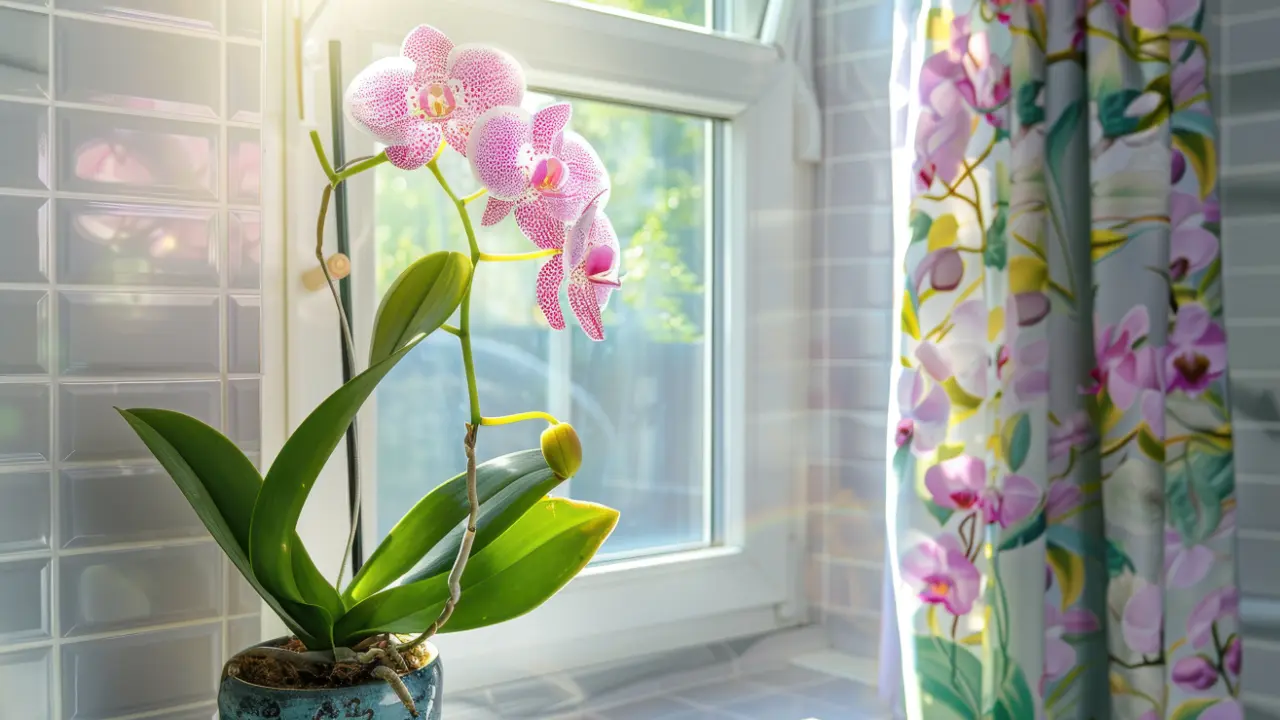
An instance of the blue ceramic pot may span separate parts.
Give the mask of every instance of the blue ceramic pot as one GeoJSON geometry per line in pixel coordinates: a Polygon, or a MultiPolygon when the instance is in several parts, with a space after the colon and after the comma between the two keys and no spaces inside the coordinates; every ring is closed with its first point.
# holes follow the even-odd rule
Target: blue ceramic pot
{"type": "MultiPolygon", "coordinates": [[[[381,681],[344,688],[305,690],[269,688],[251,684],[234,677],[224,677],[220,685],[218,698],[219,720],[410,720],[412,716],[389,685],[381,681]]],[[[441,720],[443,682],[442,667],[438,652],[432,647],[433,659],[425,666],[401,678],[412,696],[418,712],[418,720],[441,720]]],[[[282,639],[263,644],[267,646],[280,646],[282,639]]]]}

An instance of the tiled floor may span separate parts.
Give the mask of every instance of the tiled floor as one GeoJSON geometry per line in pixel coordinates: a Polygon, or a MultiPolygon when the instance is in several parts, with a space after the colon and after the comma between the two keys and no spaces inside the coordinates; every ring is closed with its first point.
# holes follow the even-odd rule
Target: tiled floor
{"type": "Polygon", "coordinates": [[[515,703],[465,697],[445,707],[446,720],[683,720],[884,720],[891,715],[881,709],[874,688],[867,684],[798,666],[789,666],[778,670],[735,677],[664,692],[651,696],[617,703],[584,701],[576,707],[562,707],[555,712],[521,712],[515,703]]]}

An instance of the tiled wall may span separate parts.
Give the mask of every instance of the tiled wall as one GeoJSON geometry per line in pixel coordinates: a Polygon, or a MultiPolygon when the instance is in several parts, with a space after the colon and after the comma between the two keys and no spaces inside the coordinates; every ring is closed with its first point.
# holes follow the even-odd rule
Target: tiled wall
{"type": "Polygon", "coordinates": [[[0,0],[0,283],[0,699],[0,720],[140,717],[209,718],[217,675],[228,649],[248,644],[259,633],[258,600],[227,564],[185,501],[111,406],[157,406],[185,411],[225,430],[256,458],[259,447],[259,244],[260,0],[0,0]]]}
{"type": "Polygon", "coordinates": [[[839,650],[873,659],[877,652],[884,545],[884,494],[889,366],[891,354],[892,246],[890,199],[890,122],[888,96],[891,59],[893,0],[815,0],[815,76],[823,113],[825,158],[819,170],[815,238],[810,278],[812,293],[810,401],[816,442],[810,468],[811,594],[818,614],[839,650]]]}
{"type": "Polygon", "coordinates": [[[1235,427],[1238,502],[1239,560],[1246,639],[1244,685],[1250,718],[1280,718],[1280,696],[1272,670],[1280,661],[1280,574],[1274,559],[1280,550],[1280,475],[1276,461],[1280,448],[1280,312],[1274,290],[1280,280],[1280,144],[1280,51],[1275,43],[1280,34],[1280,5],[1272,0],[1211,0],[1209,7],[1217,22],[1208,36],[1216,41],[1214,90],[1220,115],[1224,271],[1235,427]]]}

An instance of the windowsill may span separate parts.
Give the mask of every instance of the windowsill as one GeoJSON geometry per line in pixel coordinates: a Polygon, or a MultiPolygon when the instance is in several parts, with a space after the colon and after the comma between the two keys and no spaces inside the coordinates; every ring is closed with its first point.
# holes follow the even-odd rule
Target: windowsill
{"type": "Polygon", "coordinates": [[[446,715],[452,720],[811,720],[865,720],[890,716],[876,698],[874,664],[828,650],[825,634],[820,627],[812,626],[734,641],[631,659],[602,668],[557,674],[446,696],[446,715]]]}

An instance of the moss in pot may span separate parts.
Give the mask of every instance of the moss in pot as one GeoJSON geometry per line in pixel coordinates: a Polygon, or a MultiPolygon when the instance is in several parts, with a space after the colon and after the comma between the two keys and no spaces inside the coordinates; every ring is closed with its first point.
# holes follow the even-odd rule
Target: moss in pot
{"type": "MultiPolygon", "coordinates": [[[[548,495],[581,466],[582,449],[574,428],[539,410],[498,417],[483,416],[475,377],[470,320],[473,275],[487,262],[540,261],[536,298],[552,328],[564,330],[558,295],[566,279],[570,306],[588,337],[603,340],[602,308],[619,284],[617,238],[606,212],[609,176],[591,145],[569,129],[571,107],[558,102],[531,114],[521,109],[525,79],[519,64],[503,51],[481,46],[454,46],[439,30],[423,24],[408,34],[399,56],[376,61],[355,78],[344,97],[349,118],[387,146],[382,153],[333,169],[315,132],[310,136],[329,182],[323,188],[315,254],[343,319],[340,297],[323,259],[323,232],[329,199],[338,184],[383,163],[432,174],[461,216],[468,252],[433,252],[412,263],[391,285],[378,308],[367,358],[358,358],[347,326],[341,323],[350,366],[366,368],[331,394],[291,433],[264,477],[230,439],[195,418],[167,410],[138,408],[119,411],[172,477],[229,559],[293,634],[240,651],[224,667],[218,702],[221,719],[348,717],[440,719],[443,667],[430,637],[499,623],[529,612],[547,600],[584,568],[615,526],[619,515],[611,508],[548,495]],[[469,416],[458,430],[467,458],[465,469],[432,489],[402,517],[348,584],[323,577],[296,533],[297,521],[320,471],[379,382],[426,337],[440,331],[457,337],[468,390],[469,416]],[[525,421],[546,421],[539,447],[476,463],[476,446],[482,428],[525,421]],[[511,213],[536,249],[515,255],[488,255],[478,246],[468,206],[484,200],[483,225],[495,224],[511,213]],[[466,155],[480,189],[462,198],[455,193],[436,164],[444,151],[466,155]],[[458,326],[445,324],[457,310],[458,326]]],[[[346,555],[350,554],[355,528],[346,526],[346,555]]]]}

